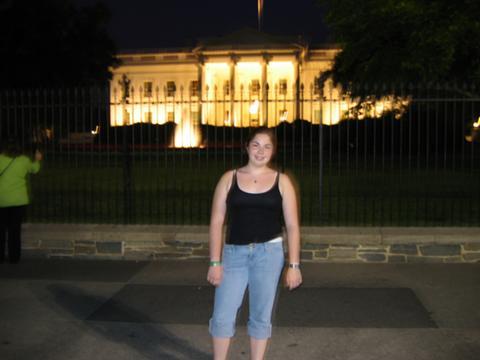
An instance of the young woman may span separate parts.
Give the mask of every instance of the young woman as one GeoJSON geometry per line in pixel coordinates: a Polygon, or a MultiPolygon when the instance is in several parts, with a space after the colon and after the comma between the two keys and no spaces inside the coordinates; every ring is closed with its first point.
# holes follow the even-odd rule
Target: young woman
{"type": "Polygon", "coordinates": [[[251,358],[255,360],[264,358],[268,340],[271,336],[271,314],[279,279],[284,265],[284,257],[282,233],[282,214],[285,224],[288,242],[288,265],[285,278],[287,287],[292,290],[302,283],[299,260],[300,240],[297,203],[295,190],[288,176],[281,174],[270,166],[276,151],[276,138],[272,129],[261,127],[253,131],[247,142],[248,163],[239,169],[228,171],[221,178],[216,187],[213,200],[210,227],[210,265],[208,270],[207,279],[212,285],[216,286],[214,308],[209,328],[213,340],[214,360],[226,359],[231,338],[234,334],[236,316],[247,287],[249,295],[249,306],[248,333],[250,337],[251,358]],[[225,245],[222,240],[222,229],[226,218],[228,227],[225,245]]]}
{"type": "Polygon", "coordinates": [[[37,173],[40,169],[40,162],[43,156],[38,150],[35,154],[33,161],[23,153],[21,148],[15,140],[8,140],[1,150],[0,155],[0,263],[3,263],[5,259],[5,247],[6,239],[8,239],[9,263],[18,263],[21,256],[21,226],[29,200],[27,185],[27,175],[30,173],[37,173]]]}

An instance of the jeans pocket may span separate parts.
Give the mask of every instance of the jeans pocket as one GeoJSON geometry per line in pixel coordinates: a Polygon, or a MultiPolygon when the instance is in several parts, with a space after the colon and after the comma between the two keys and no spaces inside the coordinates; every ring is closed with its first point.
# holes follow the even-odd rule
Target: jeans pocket
{"type": "Polygon", "coordinates": [[[223,250],[224,257],[225,255],[229,255],[233,253],[234,251],[234,245],[229,244],[225,244],[223,250]]]}
{"type": "Polygon", "coordinates": [[[281,242],[275,242],[277,243],[273,243],[267,244],[266,249],[267,252],[270,253],[283,253],[283,243],[281,242]]]}

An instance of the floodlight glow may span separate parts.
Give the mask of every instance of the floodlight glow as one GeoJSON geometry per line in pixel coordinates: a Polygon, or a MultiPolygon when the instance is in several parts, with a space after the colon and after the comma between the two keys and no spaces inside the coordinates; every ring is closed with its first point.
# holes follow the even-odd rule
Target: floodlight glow
{"type": "Polygon", "coordinates": [[[251,104],[249,108],[249,113],[252,115],[258,114],[259,110],[259,108],[260,102],[258,100],[254,100],[251,104]]]}
{"type": "Polygon", "coordinates": [[[480,116],[477,121],[474,123],[473,122],[473,127],[475,128],[479,128],[480,126],[480,116]]]}
{"type": "Polygon", "coordinates": [[[194,125],[193,121],[189,118],[185,118],[179,122],[175,128],[174,136],[174,140],[173,147],[178,148],[186,148],[199,147],[200,143],[200,129],[194,125]]]}

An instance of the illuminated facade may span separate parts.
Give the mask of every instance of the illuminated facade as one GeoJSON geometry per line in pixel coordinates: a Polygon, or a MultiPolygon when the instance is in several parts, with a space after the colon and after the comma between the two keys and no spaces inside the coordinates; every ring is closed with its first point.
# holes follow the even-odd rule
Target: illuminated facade
{"type": "Polygon", "coordinates": [[[150,51],[141,53],[125,53],[118,56],[123,64],[114,70],[111,85],[111,126],[119,126],[141,123],[164,124],[169,121],[177,123],[174,146],[196,146],[199,142],[197,129],[199,125],[246,127],[263,125],[271,127],[283,121],[291,122],[296,119],[303,119],[315,124],[333,125],[339,122],[343,113],[353,105],[351,101],[342,97],[341,92],[327,83],[323,89],[318,89],[316,78],[331,66],[339,48],[314,48],[298,40],[272,36],[252,30],[244,30],[222,38],[201,41],[196,48],[186,49],[150,51]]]}

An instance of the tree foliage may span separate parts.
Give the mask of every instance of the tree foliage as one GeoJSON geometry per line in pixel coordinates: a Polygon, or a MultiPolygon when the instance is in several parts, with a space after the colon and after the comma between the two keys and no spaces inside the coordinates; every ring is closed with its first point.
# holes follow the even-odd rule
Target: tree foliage
{"type": "Polygon", "coordinates": [[[322,80],[329,78],[355,95],[366,96],[380,96],[390,93],[401,84],[438,83],[465,83],[480,85],[480,0],[364,0],[360,2],[356,0],[319,0],[326,8],[326,21],[342,51],[336,56],[332,69],[322,76],[322,80]],[[387,86],[369,87],[365,88],[364,84],[383,84],[387,86]]]}
{"type": "Polygon", "coordinates": [[[109,18],[109,10],[101,3],[86,7],[77,8],[68,0],[0,0],[0,27],[2,35],[0,39],[0,54],[2,61],[0,68],[0,82],[2,87],[55,86],[87,85],[104,83],[112,76],[108,67],[116,65],[114,44],[108,35],[106,26],[109,18]]]}

